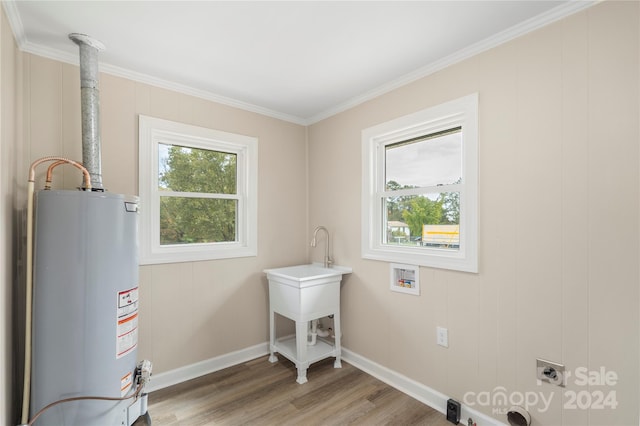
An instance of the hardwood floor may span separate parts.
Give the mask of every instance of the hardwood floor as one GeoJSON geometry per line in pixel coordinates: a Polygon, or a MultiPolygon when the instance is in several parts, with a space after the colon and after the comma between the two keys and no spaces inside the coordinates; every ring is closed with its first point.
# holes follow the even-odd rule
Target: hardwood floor
{"type": "Polygon", "coordinates": [[[272,364],[264,357],[183,383],[151,393],[149,397],[149,412],[154,426],[177,425],[187,426],[206,425],[413,425],[450,426],[444,415],[376,379],[343,361],[343,369],[333,369],[333,358],[312,364],[307,375],[309,381],[303,385],[296,384],[296,367],[289,361],[279,356],[280,361],[272,364]]]}

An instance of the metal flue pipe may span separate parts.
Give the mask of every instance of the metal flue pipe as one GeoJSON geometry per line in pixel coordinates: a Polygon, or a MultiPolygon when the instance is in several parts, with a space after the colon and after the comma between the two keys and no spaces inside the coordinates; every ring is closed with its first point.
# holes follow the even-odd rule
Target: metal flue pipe
{"type": "Polygon", "coordinates": [[[101,170],[101,152],[99,100],[98,77],[98,52],[106,48],[101,42],[83,34],[73,33],[68,37],[79,46],[80,60],[81,92],[82,141],[83,166],[88,170],[91,177],[92,191],[104,191],[101,170]]]}

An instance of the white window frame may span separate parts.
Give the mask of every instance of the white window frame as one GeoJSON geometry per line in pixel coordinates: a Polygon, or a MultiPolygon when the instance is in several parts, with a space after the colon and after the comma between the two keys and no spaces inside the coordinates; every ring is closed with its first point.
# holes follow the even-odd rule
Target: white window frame
{"type": "Polygon", "coordinates": [[[257,256],[257,199],[258,151],[256,138],[140,115],[139,120],[139,177],[140,223],[139,260],[140,264],[155,264],[257,256]],[[233,153],[237,155],[237,194],[226,198],[236,199],[238,203],[236,229],[237,240],[232,242],[204,243],[165,245],[160,245],[160,195],[165,192],[159,190],[158,149],[159,144],[175,145],[233,153]]]}
{"type": "Polygon", "coordinates": [[[476,93],[454,100],[362,130],[362,237],[361,246],[363,258],[471,272],[478,272],[478,94],[476,93]],[[385,190],[385,146],[459,126],[462,126],[462,184],[442,186],[442,192],[460,192],[460,250],[438,248],[402,246],[382,243],[386,219],[383,211],[384,199],[391,194],[385,190]]]}

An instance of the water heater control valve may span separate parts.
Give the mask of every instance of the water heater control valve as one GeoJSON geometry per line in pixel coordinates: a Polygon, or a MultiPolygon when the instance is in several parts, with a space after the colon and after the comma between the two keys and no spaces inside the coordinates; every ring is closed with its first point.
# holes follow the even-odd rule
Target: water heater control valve
{"type": "Polygon", "coordinates": [[[151,361],[147,360],[143,360],[138,362],[137,369],[137,374],[139,378],[139,381],[142,386],[146,385],[149,381],[152,373],[152,365],[151,361]]]}

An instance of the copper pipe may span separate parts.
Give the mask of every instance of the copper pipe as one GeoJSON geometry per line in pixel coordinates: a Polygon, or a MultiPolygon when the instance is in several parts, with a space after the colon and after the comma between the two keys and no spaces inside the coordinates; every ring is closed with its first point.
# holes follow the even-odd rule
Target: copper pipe
{"type": "Polygon", "coordinates": [[[60,404],[65,403],[76,401],[89,400],[114,401],[121,401],[134,398],[138,399],[143,388],[143,385],[136,385],[138,386],[135,392],[129,396],[119,397],[88,396],[73,397],[67,398],[53,402],[49,404],[36,413],[34,416],[26,425],[29,426],[33,425],[34,423],[44,412],[53,407],[60,404]]]}
{"type": "Polygon", "coordinates": [[[28,420],[29,410],[31,379],[31,352],[32,318],[33,288],[33,242],[34,202],[35,168],[40,164],[50,161],[56,161],[53,165],[49,167],[47,178],[50,184],[50,178],[49,174],[56,165],[65,164],[70,164],[78,168],[83,172],[86,190],[91,191],[91,178],[89,172],[78,162],[62,157],[51,156],[38,159],[32,163],[29,170],[28,181],[27,212],[27,233],[25,295],[25,339],[24,362],[23,392],[22,411],[21,416],[22,420],[21,424],[26,424],[28,420]]]}
{"type": "Polygon", "coordinates": [[[59,160],[54,163],[48,167],[46,175],[45,187],[44,188],[45,190],[49,190],[51,189],[52,177],[53,169],[58,166],[63,164],[67,164],[67,162],[63,160],[59,160]]]}
{"type": "MultiPolygon", "coordinates": [[[[81,170],[84,176],[84,190],[91,190],[91,178],[89,173],[87,169],[81,164],[73,160],[68,159],[64,157],[52,156],[47,156],[49,157],[44,157],[33,162],[29,170],[29,182],[35,182],[35,168],[39,165],[45,162],[52,161],[57,161],[49,168],[52,172],[52,168],[60,164],[65,163],[70,164],[81,170]]],[[[49,170],[47,172],[47,178],[50,182],[49,170]]]]}

